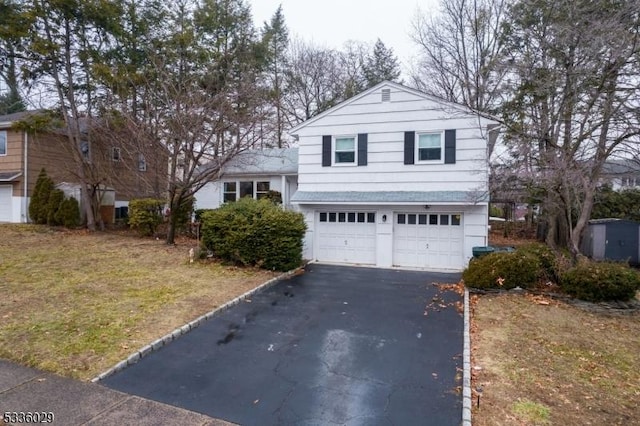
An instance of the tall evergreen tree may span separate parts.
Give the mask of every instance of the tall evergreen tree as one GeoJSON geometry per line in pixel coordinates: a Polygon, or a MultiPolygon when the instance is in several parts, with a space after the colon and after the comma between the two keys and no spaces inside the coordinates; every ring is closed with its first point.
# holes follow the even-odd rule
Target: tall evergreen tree
{"type": "Polygon", "coordinates": [[[30,22],[30,17],[23,3],[13,0],[0,0],[0,88],[5,87],[7,91],[4,93],[0,92],[0,115],[21,111],[25,110],[25,105],[20,93],[20,84],[18,79],[19,61],[19,56],[24,47],[23,41],[27,34],[30,22]]]}
{"type": "Polygon", "coordinates": [[[287,69],[287,51],[289,40],[288,31],[285,22],[282,10],[282,6],[279,6],[269,23],[265,23],[263,31],[263,42],[265,49],[266,69],[270,87],[269,99],[272,106],[275,110],[275,135],[277,145],[280,149],[283,145],[283,136],[285,124],[285,115],[283,109],[283,81],[284,75],[287,69]]]}
{"type": "Polygon", "coordinates": [[[363,71],[367,87],[372,87],[385,80],[392,81],[398,81],[401,73],[397,58],[394,54],[392,49],[386,47],[382,41],[378,39],[375,44],[371,53],[365,58],[363,66],[363,71]]]}

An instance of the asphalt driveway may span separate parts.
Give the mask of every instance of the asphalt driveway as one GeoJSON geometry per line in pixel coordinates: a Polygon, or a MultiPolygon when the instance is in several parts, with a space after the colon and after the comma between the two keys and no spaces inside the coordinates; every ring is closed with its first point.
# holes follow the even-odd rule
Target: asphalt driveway
{"type": "Polygon", "coordinates": [[[105,386],[243,425],[293,424],[406,425],[460,425],[462,412],[461,379],[463,335],[463,318],[453,305],[463,298],[454,292],[441,290],[431,283],[457,282],[460,275],[311,264],[304,274],[285,280],[230,309],[128,368],[102,382],[105,386]]]}

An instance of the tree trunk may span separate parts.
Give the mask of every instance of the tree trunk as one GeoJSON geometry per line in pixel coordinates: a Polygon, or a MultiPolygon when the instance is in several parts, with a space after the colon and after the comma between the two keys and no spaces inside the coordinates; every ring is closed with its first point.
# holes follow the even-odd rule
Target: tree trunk
{"type": "Polygon", "coordinates": [[[575,253],[576,259],[580,254],[580,246],[582,235],[591,216],[594,204],[595,188],[589,187],[585,192],[585,197],[580,215],[572,231],[571,240],[571,245],[570,249],[572,253],[575,253]]]}
{"type": "Polygon", "coordinates": [[[174,245],[178,218],[181,201],[181,197],[174,195],[171,199],[169,216],[168,221],[168,226],[166,242],[167,245],[174,245]]]}

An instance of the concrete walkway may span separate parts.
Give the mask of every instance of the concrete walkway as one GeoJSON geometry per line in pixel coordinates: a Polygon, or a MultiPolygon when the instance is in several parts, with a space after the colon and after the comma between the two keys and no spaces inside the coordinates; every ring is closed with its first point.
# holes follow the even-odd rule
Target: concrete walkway
{"type": "MultiPolygon", "coordinates": [[[[113,390],[97,384],[82,382],[14,364],[0,359],[0,425],[5,424],[1,417],[7,412],[53,413],[54,419],[53,424],[66,425],[184,425],[232,425],[229,423],[183,409],[113,390]]],[[[18,420],[15,424],[26,423],[18,420]]]]}

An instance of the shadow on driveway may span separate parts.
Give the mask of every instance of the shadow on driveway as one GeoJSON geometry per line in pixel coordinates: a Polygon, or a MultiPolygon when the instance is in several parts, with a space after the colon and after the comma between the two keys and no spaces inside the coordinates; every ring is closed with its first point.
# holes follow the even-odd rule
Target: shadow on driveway
{"type": "Polygon", "coordinates": [[[457,425],[461,423],[462,398],[458,388],[461,384],[463,320],[453,304],[463,298],[454,292],[442,291],[431,283],[455,283],[460,275],[311,264],[304,274],[285,280],[233,307],[132,366],[101,382],[106,386],[244,425],[291,424],[334,424],[457,425]]]}

